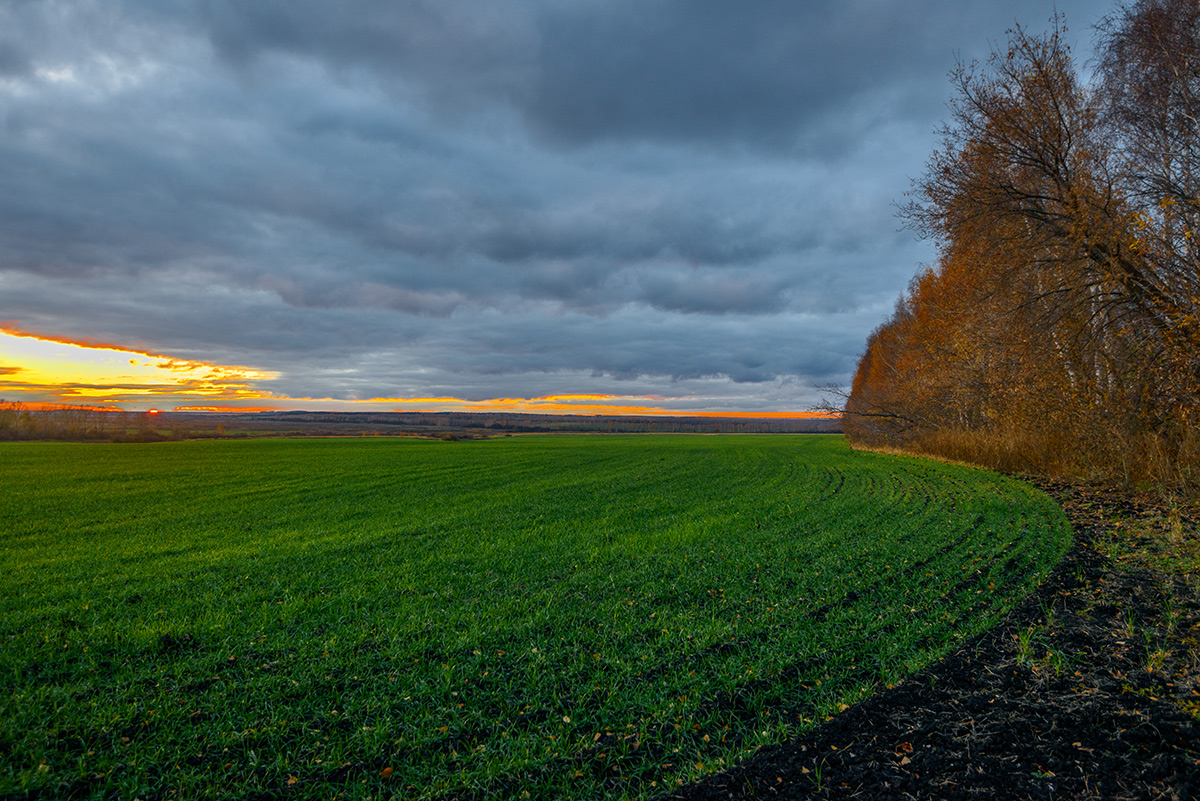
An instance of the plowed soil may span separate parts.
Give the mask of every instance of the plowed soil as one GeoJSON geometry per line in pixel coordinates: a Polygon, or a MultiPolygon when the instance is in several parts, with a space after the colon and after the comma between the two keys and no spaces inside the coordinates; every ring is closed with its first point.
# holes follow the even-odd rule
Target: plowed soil
{"type": "Polygon", "coordinates": [[[834,717],[802,739],[764,750],[739,766],[666,796],[691,801],[750,798],[977,799],[1187,799],[1200,797],[1200,577],[1177,566],[1196,552],[1197,522],[1140,496],[1048,482],[1035,482],[1059,502],[1075,527],[1075,545],[1050,578],[1000,625],[938,663],[834,717]]]}

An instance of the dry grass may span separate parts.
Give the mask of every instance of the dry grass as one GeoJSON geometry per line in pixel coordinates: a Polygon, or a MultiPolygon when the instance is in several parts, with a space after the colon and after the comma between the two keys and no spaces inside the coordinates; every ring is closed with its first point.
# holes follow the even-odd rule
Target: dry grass
{"type": "Polygon", "coordinates": [[[980,466],[1006,473],[1078,480],[1152,493],[1177,508],[1200,503],[1200,430],[1189,427],[1173,438],[1161,434],[1127,433],[1115,430],[1076,432],[1060,429],[1024,429],[1014,424],[1004,424],[981,430],[939,429],[923,433],[905,442],[902,447],[856,442],[853,447],[884,453],[919,455],[955,464],[980,466]]]}

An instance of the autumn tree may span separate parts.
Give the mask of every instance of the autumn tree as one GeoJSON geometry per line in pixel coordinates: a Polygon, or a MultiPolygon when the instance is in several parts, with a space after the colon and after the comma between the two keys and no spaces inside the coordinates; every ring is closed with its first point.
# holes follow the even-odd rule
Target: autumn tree
{"type": "MultiPolygon", "coordinates": [[[[912,225],[942,245],[938,270],[919,279],[909,293],[910,312],[918,321],[912,347],[925,351],[923,376],[909,376],[909,386],[921,391],[940,383],[944,411],[936,426],[978,427],[1015,411],[1003,397],[1015,366],[1027,372],[1051,366],[1028,351],[1038,344],[1057,348],[1059,360],[1079,361],[1079,342],[1094,343],[1106,328],[1099,324],[1116,289],[1089,255],[1099,241],[1104,248],[1122,208],[1114,199],[1096,119],[1057,30],[1046,37],[1032,37],[1017,29],[1007,51],[995,53],[986,65],[961,65],[953,77],[958,93],[943,133],[943,146],[931,157],[925,176],[917,183],[905,216],[912,225]],[[953,387],[953,404],[946,396],[953,387]]],[[[1093,365],[1078,365],[1070,374],[1084,385],[1104,378],[1093,365]]],[[[1079,385],[1072,394],[1089,389],[1079,385]]]]}
{"type": "Polygon", "coordinates": [[[1007,47],[982,64],[961,65],[953,76],[956,92],[940,148],[934,153],[904,212],[909,223],[940,245],[939,263],[916,277],[892,318],[870,337],[846,405],[846,432],[853,438],[977,457],[1001,466],[1059,470],[1064,460],[1091,467],[1127,461],[1123,448],[1140,436],[1187,440],[1198,397],[1197,268],[1194,224],[1199,214],[1196,155],[1197,9],[1173,17],[1169,7],[1188,5],[1177,0],[1140,0],[1108,25],[1098,92],[1080,82],[1059,23],[1043,37],[1013,30],[1007,47]]]}
{"type": "Polygon", "coordinates": [[[1113,166],[1124,195],[1136,211],[1128,239],[1142,264],[1151,333],[1146,349],[1153,362],[1159,365],[1156,394],[1162,416],[1195,425],[1200,399],[1200,243],[1196,242],[1200,219],[1200,5],[1186,0],[1140,0],[1130,5],[1123,5],[1101,24],[1099,99],[1105,130],[1118,152],[1113,166]]]}

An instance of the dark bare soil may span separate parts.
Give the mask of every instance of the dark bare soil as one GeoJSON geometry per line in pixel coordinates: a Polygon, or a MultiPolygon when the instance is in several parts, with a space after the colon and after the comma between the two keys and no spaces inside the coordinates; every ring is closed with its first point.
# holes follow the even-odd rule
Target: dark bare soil
{"type": "Polygon", "coordinates": [[[1035,481],[1061,504],[1076,530],[1075,544],[1053,575],[1002,624],[926,670],[836,716],[800,740],[762,751],[742,765],[671,794],[668,799],[813,798],[918,799],[1187,799],[1200,797],[1200,579],[1195,572],[1196,521],[1136,495],[1035,481]]]}

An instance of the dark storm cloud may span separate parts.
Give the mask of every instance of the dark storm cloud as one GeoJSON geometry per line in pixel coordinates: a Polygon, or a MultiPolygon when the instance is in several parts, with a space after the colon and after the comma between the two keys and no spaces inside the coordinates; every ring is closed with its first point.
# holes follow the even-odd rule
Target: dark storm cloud
{"type": "MultiPolygon", "coordinates": [[[[612,381],[649,394],[728,387],[731,400],[792,406],[814,396],[812,384],[846,379],[865,339],[931,248],[898,231],[893,206],[931,149],[956,54],[980,56],[1017,20],[1038,31],[1055,7],[1049,0],[990,3],[765,0],[736,4],[705,0],[583,0],[368,2],[198,0],[76,3],[20,2],[0,6],[0,317],[51,334],[86,336],[203,360],[227,360],[284,373],[277,387],[294,395],[352,397],[452,394],[473,398],[602,390],[612,381]]],[[[1078,40],[1107,4],[1059,1],[1078,40]]]]}
{"type": "Polygon", "coordinates": [[[31,63],[25,51],[16,43],[10,40],[0,39],[0,77],[15,77],[29,73],[31,63]]]}
{"type": "MultiPolygon", "coordinates": [[[[813,124],[832,114],[870,125],[903,114],[924,118],[945,94],[937,80],[952,67],[951,52],[979,55],[1017,21],[1040,29],[1055,6],[1038,0],[1019,0],[1007,4],[852,0],[835,3],[760,0],[750,5],[708,0],[582,0],[578,2],[471,3],[455,0],[386,4],[361,0],[333,5],[316,0],[271,4],[210,0],[201,5],[215,49],[230,63],[247,70],[259,59],[276,52],[318,58],[338,69],[356,67],[376,71],[393,90],[420,95],[426,103],[454,114],[473,104],[501,103],[517,109],[538,131],[560,142],[583,143],[612,137],[798,146],[829,139],[831,132],[813,124]]],[[[1084,26],[1095,23],[1100,3],[1081,4],[1084,26]]],[[[859,132],[842,129],[839,139],[843,148],[859,132]]]]}
{"type": "Polygon", "coordinates": [[[843,150],[863,132],[846,124],[872,125],[901,116],[924,117],[944,94],[944,87],[928,81],[947,73],[951,51],[982,52],[980,33],[995,38],[1022,17],[1033,27],[1042,26],[1052,7],[1043,2],[981,3],[897,3],[884,0],[845,0],[835,3],[760,0],[749,5],[709,0],[677,0],[649,3],[632,0],[553,5],[539,21],[539,49],[530,90],[515,93],[524,112],[545,132],[572,143],[614,137],[719,142],[803,149],[827,138],[823,123],[836,116],[843,150]]]}
{"type": "Polygon", "coordinates": [[[202,0],[197,4],[219,54],[236,65],[248,66],[266,51],[290,52],[327,59],[336,64],[359,64],[408,76],[442,90],[467,87],[476,92],[496,91],[514,82],[523,54],[533,44],[528,27],[531,13],[526,3],[485,3],[456,0],[418,0],[402,3],[382,3],[369,0],[352,0],[335,4],[314,0],[293,0],[271,3],[245,3],[234,0],[202,0]]]}
{"type": "Polygon", "coordinates": [[[520,211],[498,210],[498,216],[480,232],[479,247],[485,255],[502,262],[523,262],[533,259],[572,259],[601,254],[620,260],[678,259],[685,262],[712,264],[749,264],[795,243],[779,241],[768,229],[771,219],[724,218],[719,204],[696,196],[685,198],[670,198],[658,203],[647,203],[643,198],[629,198],[565,212],[547,207],[520,211]]]}
{"type": "MultiPolygon", "coordinates": [[[[866,8],[863,3],[798,3],[787,0],[758,3],[753,14],[735,3],[678,1],[666,3],[617,2],[555,9],[544,24],[536,84],[526,111],[544,130],[572,142],[611,136],[664,138],[674,140],[727,140],[791,145],[797,139],[804,121],[819,117],[872,85],[881,64],[896,64],[896,51],[916,45],[919,52],[928,41],[928,36],[912,37],[911,15],[898,3],[866,8]]],[[[900,62],[900,74],[907,73],[913,54],[900,62]]]]}

